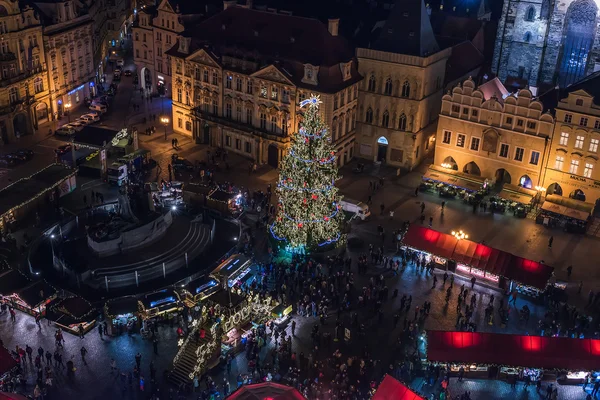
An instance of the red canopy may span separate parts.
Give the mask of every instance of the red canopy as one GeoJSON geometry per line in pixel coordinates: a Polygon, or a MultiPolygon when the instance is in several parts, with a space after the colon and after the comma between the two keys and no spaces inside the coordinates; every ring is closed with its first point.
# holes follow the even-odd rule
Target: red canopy
{"type": "Polygon", "coordinates": [[[534,261],[528,260],[494,248],[468,240],[457,240],[454,236],[411,224],[403,240],[405,245],[431,254],[458,262],[496,275],[500,275],[512,280],[540,289],[544,289],[553,271],[552,267],[534,261]]]}
{"type": "Polygon", "coordinates": [[[415,225],[411,225],[403,239],[403,243],[407,246],[412,247],[443,258],[451,258],[458,240],[454,236],[446,234],[430,229],[415,225]]]}
{"type": "Polygon", "coordinates": [[[424,398],[418,395],[409,389],[404,385],[389,375],[386,375],[384,379],[378,388],[372,400],[424,400],[424,398]]]}
{"type": "Polygon", "coordinates": [[[22,395],[16,393],[12,393],[0,392],[0,400],[29,400],[28,398],[22,395]]]}
{"type": "Polygon", "coordinates": [[[427,331],[427,357],[429,361],[483,364],[497,364],[509,366],[551,369],[582,370],[596,370],[600,365],[600,340],[586,339],[574,339],[558,337],[549,337],[514,335],[483,333],[434,331],[427,331]]]}
{"type": "Polygon", "coordinates": [[[11,370],[17,366],[17,362],[12,356],[10,352],[5,347],[1,346],[0,347],[0,376],[11,370]]]}
{"type": "Polygon", "coordinates": [[[306,398],[299,393],[295,388],[271,382],[265,382],[256,384],[246,385],[237,390],[228,397],[227,400],[306,400],[306,398]]]}

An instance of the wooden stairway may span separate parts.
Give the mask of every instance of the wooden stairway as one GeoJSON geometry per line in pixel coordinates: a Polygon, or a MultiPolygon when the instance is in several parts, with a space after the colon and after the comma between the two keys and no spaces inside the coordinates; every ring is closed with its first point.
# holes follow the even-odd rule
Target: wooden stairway
{"type": "Polygon", "coordinates": [[[190,333],[190,337],[184,344],[181,350],[175,358],[169,378],[170,382],[176,385],[184,384],[187,385],[191,383],[199,361],[198,352],[204,351],[201,348],[212,348],[205,357],[205,361],[197,372],[199,377],[218,363],[221,349],[221,344],[218,336],[214,337],[211,333],[209,324],[204,324],[205,333],[205,337],[200,339],[199,328],[194,328],[190,333]]]}

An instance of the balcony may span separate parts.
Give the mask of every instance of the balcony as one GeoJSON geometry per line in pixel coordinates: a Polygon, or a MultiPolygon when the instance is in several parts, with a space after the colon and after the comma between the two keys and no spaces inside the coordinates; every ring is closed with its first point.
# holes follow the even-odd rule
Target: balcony
{"type": "Polygon", "coordinates": [[[37,74],[45,71],[44,66],[39,66],[23,72],[22,72],[14,76],[0,79],[0,87],[6,87],[21,81],[37,74]]]}

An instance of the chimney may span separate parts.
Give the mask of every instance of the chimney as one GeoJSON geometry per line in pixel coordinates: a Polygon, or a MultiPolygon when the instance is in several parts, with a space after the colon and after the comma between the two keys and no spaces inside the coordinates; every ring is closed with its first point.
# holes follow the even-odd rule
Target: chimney
{"type": "Polygon", "coordinates": [[[333,36],[338,36],[339,24],[339,19],[335,18],[337,19],[329,19],[328,22],[328,29],[329,33],[333,36]]]}
{"type": "Polygon", "coordinates": [[[237,5],[237,0],[224,0],[223,3],[224,10],[226,10],[230,7],[237,5]]]}

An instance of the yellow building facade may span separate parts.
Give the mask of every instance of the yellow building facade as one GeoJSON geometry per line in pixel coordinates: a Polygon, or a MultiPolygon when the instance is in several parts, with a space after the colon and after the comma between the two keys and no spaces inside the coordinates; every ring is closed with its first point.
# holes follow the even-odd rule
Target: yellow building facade
{"type": "Polygon", "coordinates": [[[507,183],[531,189],[543,184],[545,167],[548,162],[554,119],[550,113],[544,111],[544,105],[534,98],[529,90],[524,89],[511,96],[496,78],[478,87],[472,79],[468,79],[442,97],[442,104],[437,128],[434,164],[445,168],[483,177],[494,183],[500,184],[507,183]]]}

